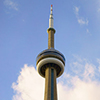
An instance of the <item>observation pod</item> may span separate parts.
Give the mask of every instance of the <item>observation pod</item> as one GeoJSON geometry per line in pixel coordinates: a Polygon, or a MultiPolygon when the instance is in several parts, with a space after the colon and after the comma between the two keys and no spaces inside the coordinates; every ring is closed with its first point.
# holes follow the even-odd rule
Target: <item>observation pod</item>
{"type": "Polygon", "coordinates": [[[37,64],[36,62],[38,72],[41,76],[45,78],[45,72],[46,68],[51,67],[55,69],[56,69],[56,71],[57,77],[61,76],[64,71],[65,62],[65,58],[64,58],[63,54],[62,54],[58,51],[52,48],[53,49],[49,49],[45,50],[38,55],[37,58],[37,64]]]}
{"type": "Polygon", "coordinates": [[[55,29],[53,27],[53,21],[52,4],[51,6],[51,11],[49,21],[49,28],[47,29],[48,37],[48,49],[45,50],[40,53],[37,57],[36,62],[37,70],[40,75],[45,78],[45,89],[44,100],[57,100],[57,89],[56,82],[56,78],[62,75],[64,71],[65,62],[65,58],[64,55],[55,49],[54,48],[54,39],[55,29]]]}

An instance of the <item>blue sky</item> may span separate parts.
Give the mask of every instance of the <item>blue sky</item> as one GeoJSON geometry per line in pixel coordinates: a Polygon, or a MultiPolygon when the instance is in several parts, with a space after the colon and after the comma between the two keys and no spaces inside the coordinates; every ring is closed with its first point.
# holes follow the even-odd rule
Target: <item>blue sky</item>
{"type": "Polygon", "coordinates": [[[58,1],[52,0],[45,0],[41,1],[37,0],[1,0],[0,5],[0,66],[1,64],[0,73],[0,100],[25,100],[26,97],[27,100],[39,100],[39,97],[36,99],[36,93],[38,93],[38,90],[40,91],[40,98],[42,97],[44,89],[40,83],[44,84],[44,79],[37,75],[36,69],[36,57],[42,50],[47,49],[48,45],[48,35],[47,30],[49,26],[50,5],[53,4],[54,27],[56,29],[55,38],[55,48],[64,54],[66,60],[65,73],[57,80],[58,84],[58,91],[60,100],[65,100],[64,97],[68,100],[82,100],[81,98],[88,100],[95,100],[92,98],[96,97],[99,100],[100,96],[99,89],[100,91],[100,0],[56,0],[58,1]],[[88,95],[84,94],[91,91],[97,91],[97,95],[93,92],[88,95]],[[23,85],[24,91],[24,92],[20,90],[23,85]],[[41,80],[36,82],[39,84],[34,83],[37,79],[41,80]],[[35,87],[41,87],[41,90],[40,90],[35,87]],[[79,86],[83,87],[82,92],[79,86]],[[83,93],[86,98],[83,98],[83,93]],[[36,74],[31,74],[35,72],[36,74]],[[37,92],[34,92],[35,89],[37,92]],[[30,86],[32,89],[30,90],[30,86]],[[29,89],[31,93],[28,91],[29,89]],[[80,92],[80,96],[78,95],[80,92]],[[34,95],[30,94],[33,93],[34,95]]]}

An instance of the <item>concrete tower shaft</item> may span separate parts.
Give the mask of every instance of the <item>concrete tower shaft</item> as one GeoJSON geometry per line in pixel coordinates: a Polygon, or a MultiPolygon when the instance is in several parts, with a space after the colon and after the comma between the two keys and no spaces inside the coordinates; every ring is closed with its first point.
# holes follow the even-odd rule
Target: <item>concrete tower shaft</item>
{"type": "Polygon", "coordinates": [[[48,66],[50,66],[46,69],[45,74],[45,93],[44,100],[57,100],[57,92],[56,79],[56,70],[52,67],[51,66],[53,65],[49,64],[48,66]]]}
{"type": "Polygon", "coordinates": [[[54,48],[54,38],[55,30],[53,28],[49,28],[47,32],[48,32],[48,49],[54,48]]]}

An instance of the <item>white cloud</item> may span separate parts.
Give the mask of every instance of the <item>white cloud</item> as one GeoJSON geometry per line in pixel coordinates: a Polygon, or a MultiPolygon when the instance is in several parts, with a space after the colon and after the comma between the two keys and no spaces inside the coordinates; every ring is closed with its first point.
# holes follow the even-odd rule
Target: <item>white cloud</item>
{"type": "Polygon", "coordinates": [[[73,77],[73,80],[72,85],[73,83],[73,88],[68,87],[68,85],[67,84],[63,85],[62,83],[58,83],[58,90],[59,88],[58,96],[60,100],[99,100],[100,98],[100,83],[96,82],[91,82],[93,81],[87,82],[81,80],[77,77],[73,77]]]}
{"type": "Polygon", "coordinates": [[[99,66],[98,69],[100,73],[100,59],[97,59],[98,64],[99,62],[99,66]]]}
{"type": "Polygon", "coordinates": [[[79,13],[79,7],[75,7],[74,10],[75,10],[75,14],[78,15],[79,13]]]}
{"type": "Polygon", "coordinates": [[[90,29],[86,29],[86,33],[90,35],[91,36],[92,35],[89,30],[90,29]]]}
{"type": "Polygon", "coordinates": [[[44,80],[37,72],[33,66],[28,66],[25,64],[21,71],[19,77],[18,75],[18,79],[16,83],[15,81],[12,85],[13,90],[14,88],[15,94],[13,97],[13,100],[40,100],[41,97],[41,100],[43,100],[44,90],[44,80]]]}
{"type": "MultiPolygon", "coordinates": [[[[73,67],[70,72],[66,72],[59,78],[58,79],[58,85],[57,83],[58,91],[58,99],[61,100],[100,100],[100,81],[97,81],[96,78],[96,73],[98,73],[94,70],[97,70],[95,65],[89,62],[88,61],[88,60],[80,58],[79,56],[75,56],[75,57],[74,61],[71,61],[71,62],[73,66],[68,66],[71,68],[73,67]],[[77,70],[76,74],[74,71],[74,70],[77,70]],[[74,72],[75,74],[73,74],[74,72]]],[[[12,84],[12,88],[14,89],[15,93],[14,97],[13,95],[13,100],[44,100],[44,88],[45,82],[43,78],[39,75],[33,66],[29,66],[25,64],[23,68],[21,69],[20,74],[18,77],[17,81],[12,84]]],[[[98,58],[98,63],[100,63],[100,61],[98,58]]]]}
{"type": "Polygon", "coordinates": [[[4,3],[8,8],[9,6],[9,9],[13,9],[17,11],[18,11],[18,4],[14,2],[11,0],[5,0],[4,3]]]}
{"type": "Polygon", "coordinates": [[[71,69],[73,72],[74,73],[78,75],[78,74],[82,73],[83,69],[83,65],[80,63],[76,61],[75,61],[70,64],[71,68],[71,69]]]}
{"type": "Polygon", "coordinates": [[[79,12],[79,7],[74,7],[74,11],[76,15],[78,23],[81,25],[88,25],[89,20],[88,22],[88,20],[83,18],[84,17],[80,17],[79,12]]]}
{"type": "Polygon", "coordinates": [[[88,25],[88,20],[85,20],[81,18],[78,18],[78,23],[81,25],[88,25]]]}
{"type": "Polygon", "coordinates": [[[73,61],[71,61],[69,65],[70,67],[71,73],[74,75],[76,75],[82,79],[87,80],[93,80],[100,75],[99,72],[100,70],[97,69],[100,69],[100,61],[98,58],[97,61],[97,65],[99,62],[99,67],[95,67],[97,66],[95,65],[86,59],[83,58],[83,59],[78,56],[74,55],[74,57],[73,61]]]}
{"type": "Polygon", "coordinates": [[[88,79],[94,77],[95,71],[95,66],[91,64],[87,63],[86,64],[84,67],[85,67],[84,75],[83,73],[85,79],[88,79]]]}

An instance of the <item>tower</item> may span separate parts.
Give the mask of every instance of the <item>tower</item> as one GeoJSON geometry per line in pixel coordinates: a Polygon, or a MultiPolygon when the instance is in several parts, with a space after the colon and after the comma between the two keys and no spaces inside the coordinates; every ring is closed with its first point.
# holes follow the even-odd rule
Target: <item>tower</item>
{"type": "Polygon", "coordinates": [[[51,11],[49,21],[49,27],[47,31],[48,33],[48,49],[47,49],[42,52],[37,56],[37,60],[36,64],[37,66],[37,70],[40,75],[45,78],[45,89],[44,100],[57,100],[57,89],[56,82],[56,78],[62,75],[64,71],[65,61],[65,59],[62,53],[61,53],[55,49],[54,48],[54,39],[55,29],[53,27],[53,17],[52,8],[52,4],[51,6],[51,11]]]}

